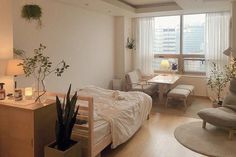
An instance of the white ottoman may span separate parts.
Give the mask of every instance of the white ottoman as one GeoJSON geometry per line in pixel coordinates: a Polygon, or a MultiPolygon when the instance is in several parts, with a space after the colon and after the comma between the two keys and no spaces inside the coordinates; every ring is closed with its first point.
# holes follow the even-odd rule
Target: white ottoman
{"type": "Polygon", "coordinates": [[[186,89],[190,91],[190,93],[193,93],[194,95],[194,86],[192,85],[187,85],[182,84],[178,85],[174,88],[182,89],[186,89]]]}
{"type": "Polygon", "coordinates": [[[167,95],[166,106],[167,107],[169,99],[173,99],[172,98],[183,100],[184,102],[185,110],[187,107],[187,99],[190,94],[191,94],[190,90],[187,89],[176,88],[172,89],[167,95]]]}

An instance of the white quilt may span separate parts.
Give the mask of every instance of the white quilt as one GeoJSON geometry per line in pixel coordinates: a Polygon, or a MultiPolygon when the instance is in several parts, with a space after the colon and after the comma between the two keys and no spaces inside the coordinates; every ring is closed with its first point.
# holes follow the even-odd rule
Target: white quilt
{"type": "Polygon", "coordinates": [[[141,92],[121,92],[103,89],[98,87],[90,86],[83,89],[79,91],[79,95],[92,96],[94,99],[95,115],[100,117],[105,120],[109,122],[111,127],[112,143],[112,148],[115,148],[119,145],[125,142],[135,134],[135,133],[141,126],[146,119],[151,110],[152,105],[152,101],[151,97],[141,92]]]}

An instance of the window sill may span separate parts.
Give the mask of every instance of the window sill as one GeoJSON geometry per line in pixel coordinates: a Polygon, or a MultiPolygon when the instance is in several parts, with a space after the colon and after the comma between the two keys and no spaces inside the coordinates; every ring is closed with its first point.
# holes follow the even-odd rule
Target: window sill
{"type": "Polygon", "coordinates": [[[200,75],[188,74],[181,74],[183,75],[179,75],[185,77],[198,78],[206,78],[208,77],[204,75],[200,75]]]}
{"type": "MultiPolygon", "coordinates": [[[[175,75],[178,75],[182,77],[196,78],[203,78],[204,79],[208,77],[204,75],[192,74],[180,74],[176,73],[175,75]]],[[[174,73],[169,73],[165,72],[161,73],[163,72],[157,72],[159,73],[155,72],[154,74],[155,76],[165,74],[170,74],[170,75],[174,73]]]]}

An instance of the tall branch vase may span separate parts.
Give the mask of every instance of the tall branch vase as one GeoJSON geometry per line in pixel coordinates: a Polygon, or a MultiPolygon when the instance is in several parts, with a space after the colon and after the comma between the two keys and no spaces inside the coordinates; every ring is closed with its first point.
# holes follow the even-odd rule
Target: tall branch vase
{"type": "Polygon", "coordinates": [[[35,80],[35,87],[34,94],[35,102],[39,103],[43,103],[45,102],[47,98],[46,97],[46,91],[45,82],[44,80],[36,79],[35,80]]]}

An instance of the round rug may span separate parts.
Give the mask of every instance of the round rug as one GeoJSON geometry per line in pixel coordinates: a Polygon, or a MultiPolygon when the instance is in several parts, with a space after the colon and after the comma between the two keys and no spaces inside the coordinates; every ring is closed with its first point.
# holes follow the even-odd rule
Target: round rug
{"type": "Polygon", "coordinates": [[[228,131],[216,127],[207,123],[206,129],[202,129],[202,121],[197,121],[199,122],[193,122],[182,125],[176,128],[174,134],[176,139],[184,146],[198,153],[209,156],[216,157],[235,157],[236,155],[236,137],[233,138],[233,140],[229,140],[228,137],[228,131]]]}

